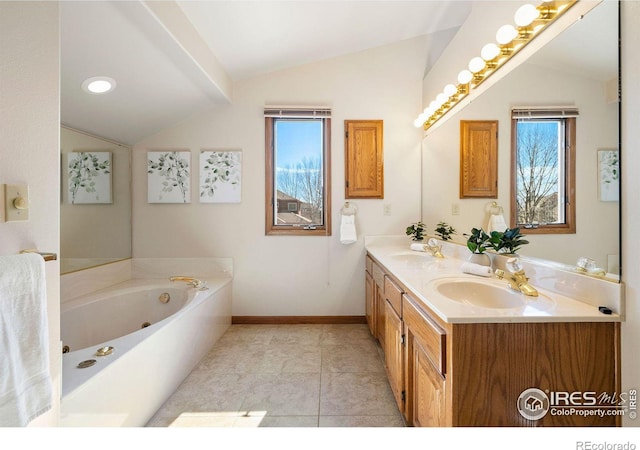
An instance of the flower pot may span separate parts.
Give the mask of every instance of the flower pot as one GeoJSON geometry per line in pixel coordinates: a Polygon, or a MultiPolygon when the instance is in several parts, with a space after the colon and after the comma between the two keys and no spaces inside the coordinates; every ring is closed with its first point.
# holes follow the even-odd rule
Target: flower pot
{"type": "Polygon", "coordinates": [[[473,253],[469,256],[468,261],[470,262],[481,265],[491,267],[491,259],[489,255],[485,253],[473,253]]]}

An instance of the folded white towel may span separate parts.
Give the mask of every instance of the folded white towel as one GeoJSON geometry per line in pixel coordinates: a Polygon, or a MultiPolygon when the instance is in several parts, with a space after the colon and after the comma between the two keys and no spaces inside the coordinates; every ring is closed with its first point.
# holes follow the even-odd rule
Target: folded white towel
{"type": "Polygon", "coordinates": [[[505,220],[502,214],[494,214],[490,217],[487,229],[487,233],[491,233],[492,231],[496,231],[503,232],[508,228],[506,224],[505,220]]]}
{"type": "Polygon", "coordinates": [[[341,229],[340,227],[341,235],[341,243],[346,245],[355,243],[357,240],[357,234],[355,224],[355,215],[344,215],[343,213],[341,221],[341,229]]]}
{"type": "Polygon", "coordinates": [[[0,257],[0,426],[25,426],[36,417],[49,410],[52,405],[52,383],[49,371],[48,331],[44,259],[39,255],[33,253],[0,257]]]}
{"type": "Polygon", "coordinates": [[[492,272],[491,267],[473,263],[465,262],[461,268],[464,273],[466,273],[486,277],[492,276],[492,272]]]}
{"type": "Polygon", "coordinates": [[[412,243],[410,247],[411,250],[416,251],[424,252],[425,250],[425,245],[423,244],[416,243],[412,243]]]}

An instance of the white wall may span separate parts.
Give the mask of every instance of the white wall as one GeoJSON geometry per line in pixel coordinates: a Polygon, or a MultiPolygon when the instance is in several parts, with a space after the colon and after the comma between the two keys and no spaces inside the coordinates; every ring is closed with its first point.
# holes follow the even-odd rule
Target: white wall
{"type": "Polygon", "coordinates": [[[229,107],[197,115],[135,145],[133,159],[134,257],[201,256],[233,257],[234,261],[233,315],[364,315],[364,234],[403,234],[405,226],[420,219],[420,132],[412,124],[414,112],[420,109],[426,40],[418,38],[393,45],[282,71],[238,82],[234,88],[234,102],[229,107]],[[265,236],[264,213],[264,129],[263,106],[274,105],[329,105],[333,108],[332,127],[332,197],[333,237],[265,236]],[[243,149],[242,200],[240,204],[198,204],[197,170],[192,171],[192,203],[185,205],[147,204],[146,150],[185,149],[192,151],[192,167],[196,165],[199,149],[243,149]],[[356,200],[359,241],[349,247],[339,243],[340,210],[344,201],[344,119],[383,119],[384,123],[385,200],[356,200]],[[383,216],[383,204],[391,206],[391,215],[383,216]]]}
{"type": "Polygon", "coordinates": [[[489,205],[495,199],[459,199],[460,150],[459,120],[498,120],[498,202],[504,209],[504,215],[508,225],[510,211],[511,133],[510,110],[514,106],[551,105],[577,105],[581,116],[577,119],[576,158],[576,233],[569,235],[528,235],[529,244],[519,252],[524,255],[542,258],[573,265],[580,255],[595,258],[598,267],[607,268],[607,255],[619,254],[618,212],[619,204],[615,202],[600,202],[598,196],[597,173],[597,150],[603,148],[616,149],[618,145],[618,103],[606,104],[604,84],[590,79],[525,63],[514,70],[460,112],[452,116],[440,127],[427,136],[423,142],[423,219],[428,225],[443,220],[458,230],[459,234],[470,231],[474,227],[486,227],[489,205]],[[452,203],[459,204],[460,215],[452,215],[452,203]]]}
{"type": "MultiPolygon", "coordinates": [[[[59,252],[59,44],[59,18],[57,2],[0,2],[0,183],[28,183],[30,200],[29,222],[0,223],[0,255],[16,254],[22,249],[34,247],[46,252],[59,252]]],[[[54,406],[52,410],[34,421],[33,425],[57,425],[59,408],[60,359],[61,355],[59,321],[59,265],[56,261],[45,263],[48,303],[51,372],[54,388],[54,406]]]]}
{"type": "MultiPolygon", "coordinates": [[[[640,45],[640,2],[622,1],[621,9],[622,53],[621,57],[622,101],[621,123],[622,139],[621,171],[622,189],[622,279],[626,286],[626,320],[622,325],[622,390],[640,389],[640,360],[637,355],[640,336],[640,242],[637,235],[640,225],[640,178],[637,171],[640,166],[640,153],[637,146],[640,141],[640,129],[637,118],[640,117],[640,60],[637,56],[640,45]]],[[[623,423],[626,426],[640,426],[640,419],[632,420],[625,416],[623,423]]]]}

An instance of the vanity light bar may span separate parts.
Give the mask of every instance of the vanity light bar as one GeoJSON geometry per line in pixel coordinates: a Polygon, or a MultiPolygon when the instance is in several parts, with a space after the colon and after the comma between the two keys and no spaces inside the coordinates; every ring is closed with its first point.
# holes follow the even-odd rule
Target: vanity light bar
{"type": "Polygon", "coordinates": [[[537,6],[526,4],[520,7],[514,16],[515,26],[509,24],[501,27],[496,34],[497,44],[490,43],[484,46],[481,53],[481,57],[474,57],[470,62],[468,68],[461,71],[458,76],[458,85],[447,85],[443,93],[440,93],[418,117],[414,122],[415,127],[423,126],[424,131],[428,129],[466,96],[494,73],[552,23],[579,0],[563,1],[559,0],[543,2],[537,6]]]}

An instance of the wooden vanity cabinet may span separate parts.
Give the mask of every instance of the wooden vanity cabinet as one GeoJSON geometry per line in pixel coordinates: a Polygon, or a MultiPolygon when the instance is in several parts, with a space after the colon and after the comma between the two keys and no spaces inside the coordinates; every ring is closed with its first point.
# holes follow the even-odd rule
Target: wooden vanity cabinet
{"type": "Polygon", "coordinates": [[[385,366],[390,386],[396,400],[398,407],[402,414],[406,416],[405,400],[404,355],[404,340],[405,336],[402,315],[402,299],[403,291],[386,275],[384,288],[385,298],[385,333],[384,346],[385,366]]]}
{"type": "Polygon", "coordinates": [[[371,333],[380,343],[383,348],[385,328],[385,310],[384,287],[385,271],[367,255],[366,260],[365,287],[365,312],[367,323],[371,333]]]}
{"type": "Polygon", "coordinates": [[[385,363],[391,388],[408,426],[528,426],[621,426],[621,416],[567,415],[548,413],[540,420],[529,420],[521,415],[517,406],[518,397],[527,389],[536,388],[544,392],[606,394],[614,397],[621,393],[620,372],[620,322],[455,323],[445,323],[393,276],[372,259],[372,273],[377,266],[377,279],[382,275],[382,287],[371,277],[373,287],[368,289],[367,305],[372,304],[376,314],[385,322],[381,344],[385,354],[385,363]],[[371,289],[376,290],[376,302],[371,301],[371,289]]]}

